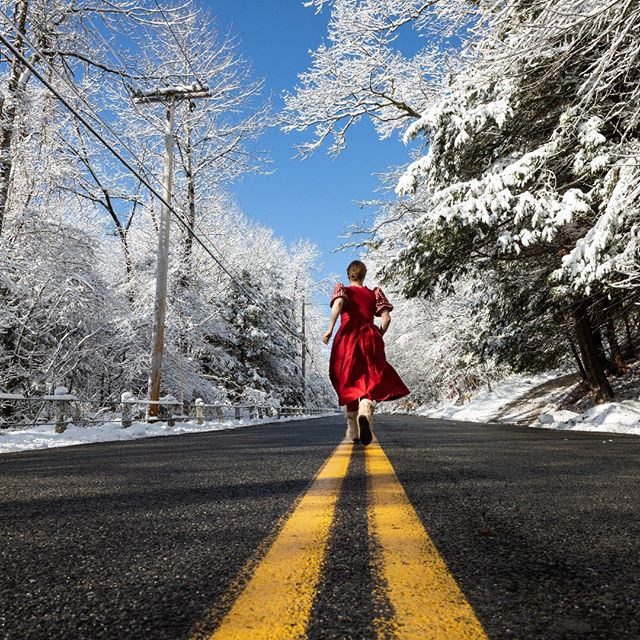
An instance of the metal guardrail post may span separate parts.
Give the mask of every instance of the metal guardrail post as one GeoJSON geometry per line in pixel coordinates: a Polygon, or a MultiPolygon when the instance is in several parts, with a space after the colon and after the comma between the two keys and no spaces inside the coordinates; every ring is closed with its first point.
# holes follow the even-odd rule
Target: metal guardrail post
{"type": "Polygon", "coordinates": [[[217,405],[215,408],[217,422],[224,422],[225,417],[224,414],[223,408],[221,405],[217,405]]]}
{"type": "Polygon", "coordinates": [[[235,414],[235,418],[236,420],[240,420],[241,418],[241,407],[236,406],[235,408],[234,406],[235,414]]]}
{"type": "Polygon", "coordinates": [[[131,392],[125,392],[121,394],[121,422],[122,428],[128,428],[132,426],[132,418],[133,406],[132,402],[135,398],[131,392]]]}
{"type": "Polygon", "coordinates": [[[204,402],[201,398],[197,398],[195,401],[196,421],[198,425],[202,425],[204,422],[204,402]]]}
{"type": "Polygon", "coordinates": [[[262,419],[264,417],[263,408],[264,407],[258,406],[257,410],[258,418],[262,419]]]}

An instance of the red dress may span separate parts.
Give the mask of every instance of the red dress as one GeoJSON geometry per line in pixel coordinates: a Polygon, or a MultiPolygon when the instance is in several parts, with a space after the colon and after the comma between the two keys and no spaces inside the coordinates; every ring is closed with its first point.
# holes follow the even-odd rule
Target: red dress
{"type": "Polygon", "coordinates": [[[347,286],[337,283],[331,299],[331,307],[337,298],[343,298],[343,306],[341,312],[341,323],[333,343],[330,361],[330,378],[338,396],[340,405],[354,402],[361,398],[367,398],[378,401],[391,400],[408,395],[409,390],[394,369],[386,360],[383,339],[379,329],[374,323],[374,316],[380,316],[384,310],[390,311],[394,308],[389,302],[380,288],[371,289],[367,287],[347,286]]]}

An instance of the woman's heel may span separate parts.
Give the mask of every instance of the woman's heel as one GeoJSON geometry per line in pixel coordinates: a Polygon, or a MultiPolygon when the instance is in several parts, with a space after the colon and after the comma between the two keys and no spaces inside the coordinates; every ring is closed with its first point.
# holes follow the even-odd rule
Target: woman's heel
{"type": "Polygon", "coordinates": [[[358,417],[359,434],[361,443],[366,446],[366,445],[370,444],[373,438],[373,419],[374,405],[372,401],[368,399],[361,399],[359,404],[358,417]]]}

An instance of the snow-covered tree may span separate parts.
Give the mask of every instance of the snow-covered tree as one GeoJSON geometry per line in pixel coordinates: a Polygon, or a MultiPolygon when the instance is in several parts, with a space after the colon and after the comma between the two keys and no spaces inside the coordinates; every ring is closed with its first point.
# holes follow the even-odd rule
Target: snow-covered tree
{"type": "MultiPolygon", "coordinates": [[[[425,100],[410,113],[398,107],[397,119],[404,123],[413,118],[405,133],[405,142],[426,139],[427,147],[397,178],[398,201],[387,206],[376,221],[370,246],[387,256],[381,274],[387,281],[399,283],[407,296],[433,296],[470,276],[495,283],[486,292],[485,303],[492,311],[494,351],[516,363],[516,350],[523,352],[518,366],[538,366],[548,355],[548,343],[562,344],[568,354],[578,343],[581,365],[597,402],[610,398],[603,333],[617,372],[625,369],[615,332],[615,319],[624,315],[617,289],[623,290],[623,298],[635,298],[638,257],[638,85],[635,79],[640,48],[637,37],[640,15],[635,3],[573,0],[561,6],[549,0],[534,5],[512,1],[500,5],[442,0],[404,22],[423,34],[444,34],[452,27],[462,42],[459,55],[439,61],[446,74],[420,72],[423,82],[429,82],[425,100]]],[[[287,106],[310,124],[314,116],[321,125],[346,102],[353,106],[354,92],[346,93],[348,73],[336,73],[337,66],[317,65],[303,78],[303,87],[287,106]],[[318,104],[302,100],[305,95],[314,95],[318,104]]],[[[335,0],[332,5],[331,42],[358,42],[355,33],[365,33],[373,5],[365,0],[335,0]],[[348,12],[363,19],[363,27],[340,21],[348,12]]],[[[380,4],[378,10],[388,21],[397,7],[407,6],[401,1],[380,4]]],[[[344,68],[355,74],[360,63],[344,55],[344,68]]],[[[395,41],[384,40],[384,48],[390,56],[395,41]]],[[[405,74],[405,63],[398,65],[400,75],[405,74]]]]}
{"type": "Polygon", "coordinates": [[[311,153],[328,141],[331,153],[339,153],[347,143],[347,134],[350,128],[363,118],[369,118],[383,139],[405,125],[408,119],[418,118],[433,99],[433,85],[446,71],[438,62],[445,57],[438,45],[445,46],[441,33],[432,33],[429,46],[420,46],[421,38],[432,23],[435,3],[421,0],[316,0],[306,3],[320,11],[326,4],[331,11],[326,42],[313,52],[311,68],[300,75],[300,83],[291,94],[285,95],[285,107],[281,116],[281,124],[285,131],[313,131],[313,139],[299,148],[303,154],[311,153]],[[415,52],[406,56],[398,45],[406,40],[415,52]]]}
{"type": "Polygon", "coordinates": [[[532,8],[511,3],[486,18],[490,26],[487,36],[472,49],[473,58],[442,91],[442,97],[406,131],[407,141],[425,133],[429,140],[429,153],[412,163],[398,182],[399,195],[411,194],[421,211],[406,226],[407,241],[389,269],[400,268],[412,292],[422,291],[438,280],[455,279],[462,270],[503,261],[518,261],[528,271],[532,262],[540,265],[545,277],[536,284],[547,290],[551,298],[562,300],[567,313],[572,315],[587,377],[597,402],[612,397],[598,352],[602,350],[598,333],[600,301],[610,287],[623,283],[625,266],[633,263],[637,218],[637,199],[631,196],[640,176],[628,158],[636,156],[638,110],[628,95],[638,88],[623,75],[636,64],[640,50],[632,33],[640,26],[640,14],[626,3],[578,2],[566,4],[561,14],[550,1],[532,8]]]}
{"type": "MultiPolygon", "coordinates": [[[[265,123],[267,108],[259,103],[259,86],[231,40],[217,35],[211,18],[190,2],[170,7],[138,1],[58,5],[26,0],[14,6],[27,12],[22,35],[6,26],[17,47],[76,110],[83,114],[147,181],[156,186],[161,173],[163,110],[138,107],[130,101],[129,89],[201,82],[209,86],[213,95],[196,106],[181,104],[176,115],[176,169],[173,204],[216,259],[188,234],[172,231],[163,391],[185,399],[268,401],[285,404],[301,402],[300,290],[314,281],[318,250],[304,243],[289,247],[266,228],[245,218],[228,192],[230,181],[263,165],[253,141],[265,123]]],[[[105,402],[116,402],[125,389],[141,397],[146,393],[153,316],[158,204],[141,180],[124,167],[32,74],[25,73],[18,87],[11,64],[25,67],[16,56],[0,59],[5,103],[4,159],[8,164],[0,254],[0,389],[31,394],[64,384],[79,395],[105,402]]],[[[309,398],[325,398],[326,379],[308,376],[309,398]]]]}

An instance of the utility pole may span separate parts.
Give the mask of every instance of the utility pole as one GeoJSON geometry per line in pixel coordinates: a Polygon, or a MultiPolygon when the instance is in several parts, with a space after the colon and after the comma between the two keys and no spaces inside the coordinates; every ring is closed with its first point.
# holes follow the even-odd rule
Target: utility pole
{"type": "Polygon", "coordinates": [[[133,102],[148,104],[162,102],[166,109],[165,132],[165,152],[163,186],[163,198],[161,209],[156,277],[155,314],[154,334],[151,369],[149,381],[149,399],[148,420],[155,421],[158,417],[161,382],[161,374],[164,345],[169,250],[173,172],[175,106],[178,101],[211,96],[208,87],[197,84],[187,86],[168,87],[146,92],[137,91],[133,93],[133,102]]]}
{"type": "Polygon", "coordinates": [[[302,381],[303,401],[303,405],[306,409],[306,352],[307,348],[306,341],[306,301],[303,296],[301,312],[302,340],[302,358],[301,363],[302,367],[302,381]]]}

